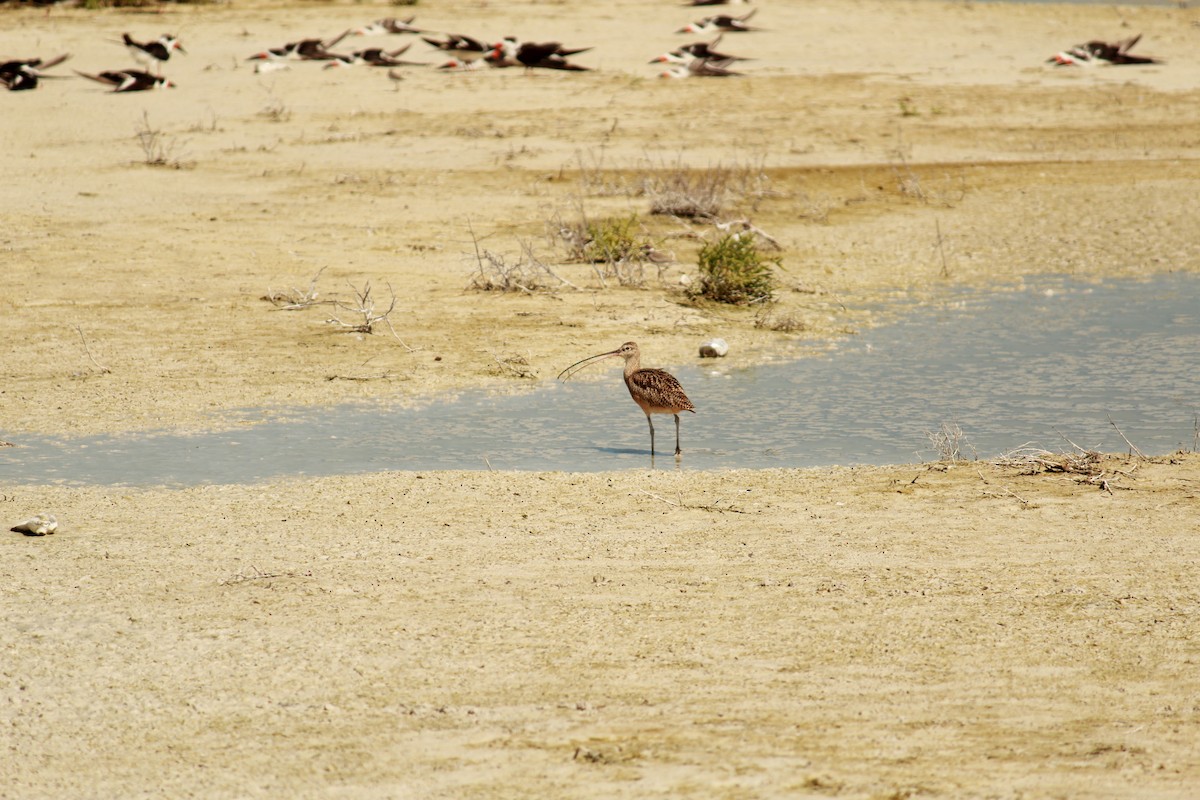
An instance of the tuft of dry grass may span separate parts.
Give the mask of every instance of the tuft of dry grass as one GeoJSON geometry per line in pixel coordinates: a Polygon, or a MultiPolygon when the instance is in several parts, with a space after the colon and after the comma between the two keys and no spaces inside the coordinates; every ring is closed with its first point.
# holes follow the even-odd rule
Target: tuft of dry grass
{"type": "Polygon", "coordinates": [[[784,333],[793,333],[805,331],[810,327],[801,317],[792,311],[784,312],[780,311],[777,303],[773,302],[763,303],[755,316],[754,325],[755,329],[774,331],[784,333]]]}
{"type": "Polygon", "coordinates": [[[162,130],[154,128],[150,123],[147,111],[143,111],[141,122],[135,129],[136,138],[143,154],[143,163],[150,166],[164,166],[176,169],[182,169],[191,164],[185,163],[177,151],[181,146],[179,141],[166,135],[162,130]]]}
{"type": "Polygon", "coordinates": [[[640,190],[650,201],[650,214],[709,221],[717,219],[732,206],[757,208],[760,201],[771,194],[769,187],[770,181],[761,164],[739,165],[725,165],[719,164],[702,169],[694,169],[679,161],[642,174],[640,181],[640,190]]]}

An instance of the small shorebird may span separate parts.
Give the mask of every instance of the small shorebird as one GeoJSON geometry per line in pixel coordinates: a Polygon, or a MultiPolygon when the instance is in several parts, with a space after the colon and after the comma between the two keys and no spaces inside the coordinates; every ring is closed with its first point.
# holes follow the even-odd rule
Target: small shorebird
{"type": "Polygon", "coordinates": [[[679,33],[705,34],[716,32],[746,32],[760,30],[747,24],[757,11],[755,9],[740,17],[736,17],[729,15],[723,15],[711,16],[692,23],[675,32],[679,33]]]}
{"type": "Polygon", "coordinates": [[[172,88],[176,85],[162,76],[156,76],[140,70],[125,70],[107,71],[96,74],[89,74],[75,70],[81,76],[111,86],[114,93],[122,93],[142,91],[164,88],[172,88]]]}
{"type": "Polygon", "coordinates": [[[592,356],[575,363],[561,372],[557,378],[567,380],[580,369],[605,358],[620,357],[625,360],[624,379],[632,398],[646,415],[650,430],[652,458],[655,451],[655,432],[651,417],[655,413],[672,414],[675,420],[676,434],[675,456],[681,456],[679,414],[684,411],[696,412],[677,379],[666,371],[658,369],[643,369],[640,365],[640,352],[636,342],[627,342],[616,350],[592,356]]]}
{"type": "Polygon", "coordinates": [[[171,34],[164,34],[153,41],[144,43],[133,40],[127,32],[123,36],[123,42],[130,53],[138,62],[147,66],[155,66],[161,72],[162,63],[169,60],[171,53],[176,50],[183,54],[187,54],[178,38],[171,34]]]}

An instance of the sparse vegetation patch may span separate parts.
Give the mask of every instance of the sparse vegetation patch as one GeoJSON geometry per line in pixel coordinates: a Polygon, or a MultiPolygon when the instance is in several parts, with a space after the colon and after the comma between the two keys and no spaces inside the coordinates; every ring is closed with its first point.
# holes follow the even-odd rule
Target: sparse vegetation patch
{"type": "Polygon", "coordinates": [[[728,304],[743,305],[766,302],[771,299],[776,283],[773,268],[779,265],[779,260],[764,258],[760,253],[753,235],[745,233],[735,233],[703,246],[698,255],[699,279],[689,292],[692,296],[728,304]]]}

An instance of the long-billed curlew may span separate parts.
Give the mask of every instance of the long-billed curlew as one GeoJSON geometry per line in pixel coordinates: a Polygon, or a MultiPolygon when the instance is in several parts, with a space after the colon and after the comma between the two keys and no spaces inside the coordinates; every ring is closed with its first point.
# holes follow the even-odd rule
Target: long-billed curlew
{"type": "Polygon", "coordinates": [[[627,342],[616,350],[592,356],[575,363],[561,372],[558,377],[566,381],[576,371],[599,360],[611,357],[621,357],[625,360],[624,379],[632,398],[646,415],[651,434],[651,455],[654,456],[654,441],[655,433],[651,415],[656,413],[673,415],[675,419],[676,435],[675,455],[680,456],[679,432],[680,424],[679,413],[686,411],[696,412],[677,379],[667,372],[659,369],[644,369],[640,367],[640,351],[636,342],[627,342]]]}

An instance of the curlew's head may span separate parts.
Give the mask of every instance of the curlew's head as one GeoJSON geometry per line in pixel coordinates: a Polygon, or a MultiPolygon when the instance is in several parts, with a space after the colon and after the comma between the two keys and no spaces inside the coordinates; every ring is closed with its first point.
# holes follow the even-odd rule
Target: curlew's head
{"type": "Polygon", "coordinates": [[[640,360],[640,352],[638,346],[635,342],[630,341],[625,343],[615,350],[591,356],[575,363],[562,371],[557,377],[561,380],[567,380],[583,368],[604,359],[614,357],[621,357],[628,363],[632,360],[640,360]]]}

